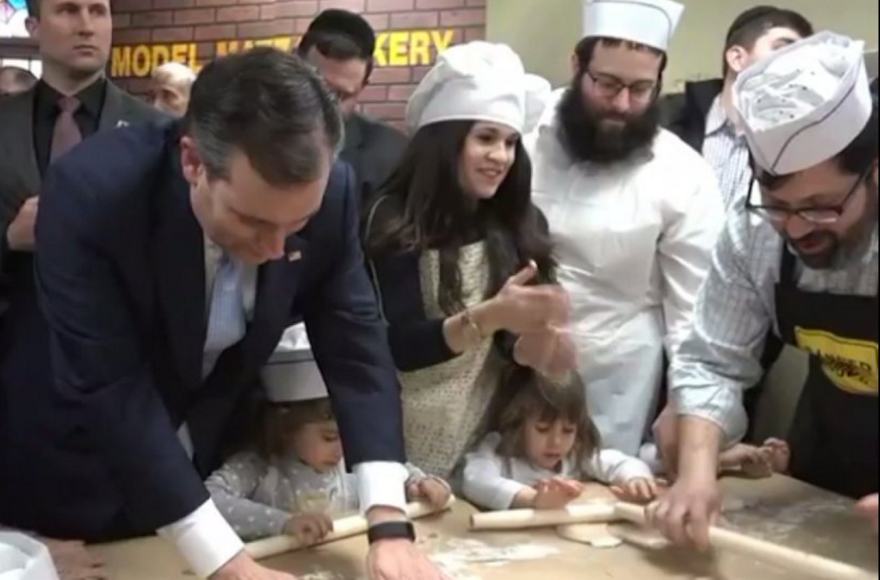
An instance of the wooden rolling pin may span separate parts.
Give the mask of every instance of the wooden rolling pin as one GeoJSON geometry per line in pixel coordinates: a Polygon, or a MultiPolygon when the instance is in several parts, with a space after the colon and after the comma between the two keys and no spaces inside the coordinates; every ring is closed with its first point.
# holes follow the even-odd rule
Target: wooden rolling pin
{"type": "MultiPolygon", "coordinates": [[[[710,532],[710,543],[714,548],[731,551],[790,571],[825,580],[878,580],[878,575],[853,566],[801,551],[788,548],[717,527],[711,527],[710,532]]],[[[515,510],[474,515],[471,519],[471,528],[475,530],[511,530],[584,523],[610,523],[616,521],[629,521],[643,526],[647,524],[644,507],[620,502],[574,505],[562,510],[515,510]]]]}
{"type": "MultiPolygon", "coordinates": [[[[303,544],[297,538],[290,536],[277,536],[249,543],[244,547],[248,554],[255,560],[262,560],[300,549],[317,545],[321,545],[367,533],[369,526],[367,519],[363,516],[358,515],[338,519],[333,522],[333,531],[321,541],[315,544],[303,544]]],[[[447,505],[438,510],[426,504],[420,503],[412,503],[407,506],[407,514],[410,519],[415,520],[443,512],[452,508],[456,501],[455,497],[451,496],[447,505]]]]}

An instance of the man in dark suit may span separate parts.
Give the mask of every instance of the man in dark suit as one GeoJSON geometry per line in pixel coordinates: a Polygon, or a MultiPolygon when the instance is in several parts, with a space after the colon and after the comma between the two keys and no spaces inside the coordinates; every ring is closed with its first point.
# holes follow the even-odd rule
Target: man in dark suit
{"type": "Polygon", "coordinates": [[[332,162],[342,140],[342,120],[328,89],[301,58],[271,49],[257,49],[212,62],[203,69],[193,88],[189,112],[181,124],[116,131],[93,137],[52,166],[43,191],[38,222],[36,277],[40,299],[50,325],[55,383],[19,384],[9,398],[8,431],[2,434],[7,460],[3,473],[14,474],[0,503],[0,515],[19,527],[99,541],[156,531],[175,543],[198,575],[216,580],[276,580],[293,578],[258,567],[242,549],[242,544],[211,501],[202,481],[221,461],[220,448],[236,412],[291,319],[304,318],[316,358],[332,397],[348,461],[360,478],[362,504],[371,523],[371,576],[388,580],[439,580],[440,574],[414,546],[413,531],[404,514],[406,478],[399,386],[359,246],[356,186],[349,167],[332,162]]]}
{"type": "Polygon", "coordinates": [[[341,157],[354,168],[360,187],[361,200],[369,199],[391,174],[402,156],[408,140],[401,132],[386,124],[372,119],[357,112],[358,98],[369,82],[374,66],[373,56],[376,45],[375,33],[367,21],[360,15],[343,10],[331,9],[323,12],[312,22],[297,49],[300,55],[317,67],[327,83],[338,95],[341,108],[345,117],[345,143],[341,157]]]}
{"type": "MultiPolygon", "coordinates": [[[[125,124],[136,125],[160,120],[162,116],[138,100],[123,93],[105,78],[104,71],[110,54],[112,23],[109,0],[33,0],[28,3],[30,14],[27,25],[38,44],[43,66],[42,80],[29,90],[0,99],[0,271],[0,469],[0,498],[5,492],[4,486],[13,476],[5,470],[3,456],[7,430],[15,427],[7,424],[6,398],[11,395],[24,394],[12,407],[15,412],[28,414],[51,382],[48,326],[40,311],[33,275],[34,224],[37,217],[43,178],[50,164],[78,142],[99,131],[109,130],[125,124]]],[[[46,541],[62,579],[105,578],[93,559],[76,543],[46,541]]],[[[0,524],[13,524],[0,515],[0,524]]],[[[27,472],[16,477],[27,479],[27,472]]]]}

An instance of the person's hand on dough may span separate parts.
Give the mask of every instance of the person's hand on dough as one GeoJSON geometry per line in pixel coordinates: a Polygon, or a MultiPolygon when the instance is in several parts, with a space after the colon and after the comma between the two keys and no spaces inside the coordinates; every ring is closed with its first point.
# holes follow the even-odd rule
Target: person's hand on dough
{"type": "Polygon", "coordinates": [[[426,477],[412,482],[408,485],[407,494],[409,501],[423,500],[433,508],[438,510],[443,508],[448,504],[452,494],[450,486],[438,478],[432,477],[426,477]]]}
{"type": "Polygon", "coordinates": [[[109,577],[103,567],[103,561],[88,550],[83,542],[77,541],[65,541],[43,538],[37,539],[48,548],[60,580],[109,580],[109,577]]]}
{"type": "Polygon", "coordinates": [[[562,478],[554,478],[539,483],[536,487],[537,494],[535,498],[535,509],[544,510],[560,509],[577,499],[582,495],[584,488],[583,484],[573,480],[562,478]]]}
{"type": "Polygon", "coordinates": [[[875,532],[878,532],[878,505],[880,505],[880,501],[878,501],[878,495],[876,494],[864,499],[859,505],[859,509],[864,515],[870,519],[874,527],[875,532]]]}
{"type": "Polygon", "coordinates": [[[326,514],[311,514],[309,515],[295,516],[288,521],[284,530],[285,534],[296,538],[305,545],[312,545],[318,543],[329,535],[333,530],[333,522],[326,514]]]}
{"type": "Polygon", "coordinates": [[[612,492],[622,501],[640,504],[646,504],[655,500],[659,494],[658,486],[656,480],[647,478],[637,478],[627,482],[621,486],[616,486],[612,488],[612,492]]]}

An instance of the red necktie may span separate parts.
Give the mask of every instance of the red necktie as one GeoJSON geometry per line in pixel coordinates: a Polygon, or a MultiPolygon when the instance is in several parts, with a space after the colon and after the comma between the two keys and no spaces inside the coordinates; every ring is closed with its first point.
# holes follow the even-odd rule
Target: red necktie
{"type": "Polygon", "coordinates": [[[59,113],[56,119],[52,140],[50,161],[53,161],[71,149],[82,141],[82,134],[74,116],[81,106],[81,102],[77,99],[73,97],[63,97],[58,101],[59,113]]]}

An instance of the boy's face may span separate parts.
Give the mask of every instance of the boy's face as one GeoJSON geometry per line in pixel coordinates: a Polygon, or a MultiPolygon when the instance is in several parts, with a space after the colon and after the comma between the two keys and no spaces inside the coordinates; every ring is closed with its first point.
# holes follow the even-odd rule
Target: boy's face
{"type": "Polygon", "coordinates": [[[318,472],[323,473],[331,471],[339,465],[343,458],[343,451],[337,423],[333,420],[305,424],[294,432],[291,436],[290,444],[293,452],[298,459],[318,472]]]}

